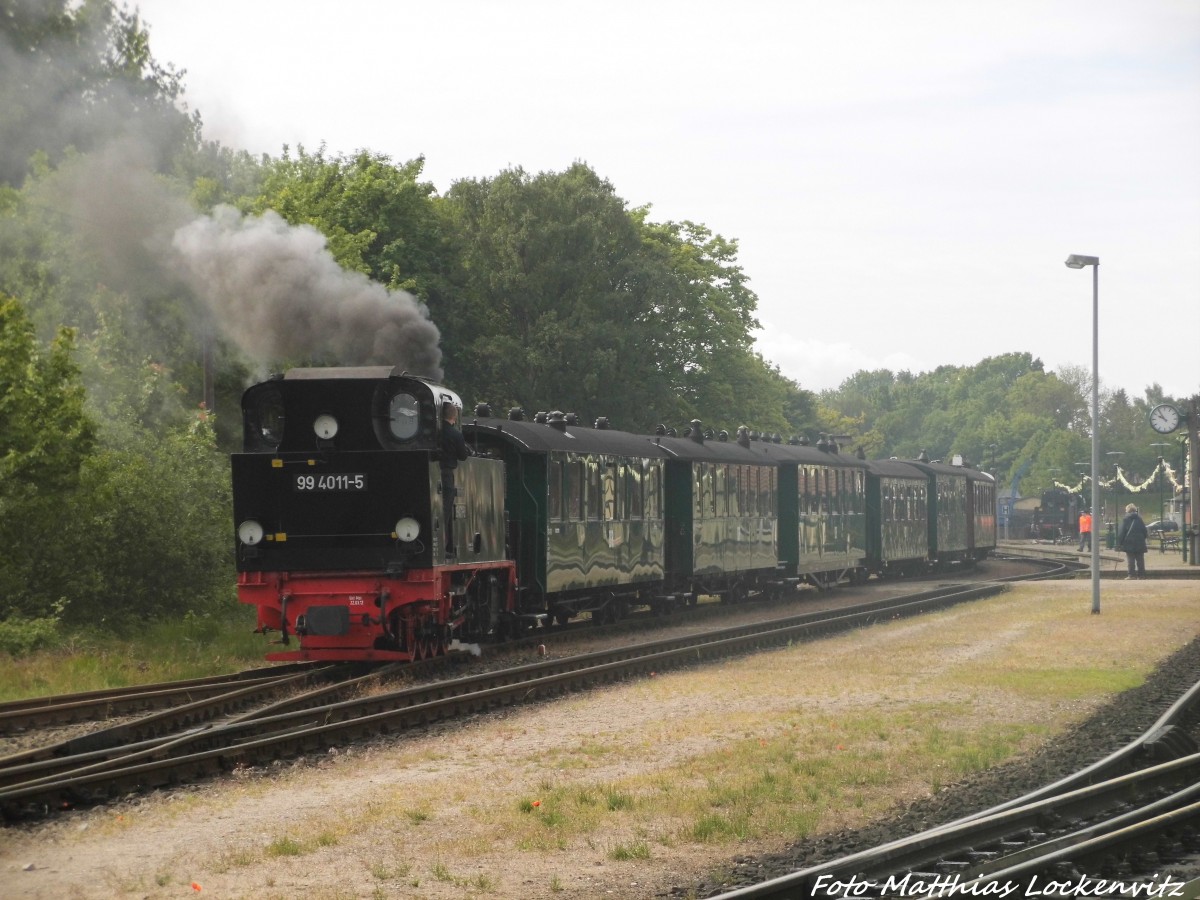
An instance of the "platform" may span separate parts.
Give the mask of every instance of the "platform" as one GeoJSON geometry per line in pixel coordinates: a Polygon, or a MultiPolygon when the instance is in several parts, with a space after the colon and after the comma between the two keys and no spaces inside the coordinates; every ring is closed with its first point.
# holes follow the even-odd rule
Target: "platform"
{"type": "MultiPolygon", "coordinates": [[[[1160,551],[1156,540],[1152,539],[1152,545],[1145,554],[1146,575],[1148,579],[1200,579],[1200,566],[1182,562],[1182,553],[1178,546],[1160,551]]],[[[996,549],[999,554],[1029,555],[1044,558],[1076,559],[1090,565],[1091,549],[1077,551],[1077,543],[1066,544],[1030,539],[1018,540],[1000,540],[996,549]]],[[[1124,578],[1127,573],[1125,553],[1107,549],[1102,543],[1100,553],[1100,573],[1102,578],[1124,578]]],[[[1085,577],[1090,574],[1090,568],[1084,570],[1079,577],[1085,577]]]]}

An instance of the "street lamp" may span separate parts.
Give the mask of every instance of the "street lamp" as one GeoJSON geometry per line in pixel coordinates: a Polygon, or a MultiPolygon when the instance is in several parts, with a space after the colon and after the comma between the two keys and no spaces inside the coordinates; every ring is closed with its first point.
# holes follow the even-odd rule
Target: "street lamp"
{"type": "MultiPolygon", "coordinates": [[[[1079,269],[1089,266],[1093,267],[1093,343],[1091,416],[1092,420],[1091,449],[1092,512],[1094,518],[1099,502],[1099,449],[1098,438],[1099,416],[1098,367],[1098,273],[1099,257],[1071,254],[1064,263],[1070,268],[1079,269]]],[[[1100,614],[1100,575],[1099,546],[1093,526],[1093,535],[1091,551],[1092,614],[1100,614]]]]}

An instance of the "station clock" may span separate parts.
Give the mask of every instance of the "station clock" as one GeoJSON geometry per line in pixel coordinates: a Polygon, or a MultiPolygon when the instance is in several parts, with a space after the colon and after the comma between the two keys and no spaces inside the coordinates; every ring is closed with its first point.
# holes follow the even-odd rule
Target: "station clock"
{"type": "Polygon", "coordinates": [[[1149,420],[1151,427],[1157,432],[1163,434],[1170,434],[1178,429],[1180,422],[1180,413],[1175,407],[1169,404],[1159,404],[1150,411],[1149,420]]]}

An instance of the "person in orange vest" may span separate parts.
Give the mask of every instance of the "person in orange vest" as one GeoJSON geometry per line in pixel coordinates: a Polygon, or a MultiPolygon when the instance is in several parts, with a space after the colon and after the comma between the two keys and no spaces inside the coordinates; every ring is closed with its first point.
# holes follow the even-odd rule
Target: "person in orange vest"
{"type": "Polygon", "coordinates": [[[1092,518],[1089,511],[1085,510],[1080,514],[1078,523],[1079,527],[1079,551],[1083,551],[1085,544],[1091,550],[1092,530],[1092,518]]]}

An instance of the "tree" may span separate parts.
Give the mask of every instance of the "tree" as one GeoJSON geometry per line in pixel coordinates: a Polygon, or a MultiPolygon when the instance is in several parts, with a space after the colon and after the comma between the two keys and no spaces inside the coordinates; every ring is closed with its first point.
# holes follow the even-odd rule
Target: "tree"
{"type": "Polygon", "coordinates": [[[5,423],[0,433],[0,541],[6,549],[0,560],[0,619],[17,614],[34,617],[43,617],[55,598],[37,595],[40,587],[30,573],[34,561],[46,552],[47,543],[61,551],[61,544],[52,538],[60,526],[63,502],[73,495],[79,483],[81,469],[95,447],[95,428],[84,412],[84,392],[72,357],[73,334],[64,328],[45,352],[38,347],[30,322],[18,300],[0,294],[0,422],[5,423]]]}
{"type": "Polygon", "coordinates": [[[434,202],[435,186],[420,180],[424,165],[422,156],[397,166],[385,155],[361,151],[351,156],[326,157],[323,147],[311,154],[299,147],[294,158],[286,147],[283,156],[266,164],[260,192],[240,204],[245,211],[259,215],[271,208],[291,224],[309,224],[325,234],[331,254],[345,268],[360,272],[394,290],[405,290],[426,300],[447,259],[448,247],[434,202]]]}
{"type": "Polygon", "coordinates": [[[182,94],[182,73],[158,63],[150,53],[149,38],[136,13],[117,9],[110,0],[0,0],[0,184],[21,185],[27,173],[27,161],[37,151],[45,152],[53,166],[62,160],[69,150],[86,154],[120,140],[145,152],[148,166],[161,171],[176,151],[195,142],[199,123],[177,106],[182,94]]]}
{"type": "Polygon", "coordinates": [[[563,173],[530,176],[521,169],[507,171],[492,179],[459,181],[448,191],[444,208],[460,246],[461,284],[437,317],[443,332],[447,371],[481,398],[498,405],[579,413],[586,418],[607,415],[617,427],[630,428],[661,420],[677,406],[656,381],[657,360],[644,326],[650,311],[650,292],[661,276],[642,258],[639,231],[610,185],[581,163],[563,173]]]}

